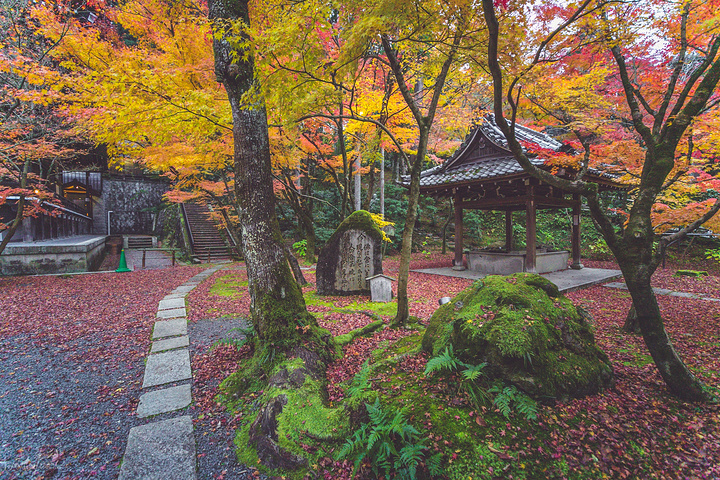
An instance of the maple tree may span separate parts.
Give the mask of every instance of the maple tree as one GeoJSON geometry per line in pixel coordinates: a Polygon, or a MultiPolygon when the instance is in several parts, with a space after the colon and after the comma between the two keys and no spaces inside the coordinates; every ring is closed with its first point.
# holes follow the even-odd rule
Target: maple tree
{"type": "Polygon", "coordinates": [[[525,170],[543,182],[585,196],[593,218],[620,266],[632,297],[643,337],[659,371],[672,393],[687,400],[703,400],[709,397],[702,384],[679,358],[666,331],[656,298],[651,287],[651,277],[669,243],[683,237],[714,216],[720,207],[718,200],[675,233],[661,237],[654,248],[656,237],[651,217],[660,193],[675,180],[674,170],[682,160],[681,144],[696,121],[718,104],[717,87],[720,77],[720,38],[715,21],[718,13],[714,2],[699,3],[685,2],[681,7],[651,2],[645,6],[617,4],[586,0],[575,8],[547,7],[543,25],[525,39],[538,45],[529,60],[512,54],[512,46],[500,28],[514,29],[511,8],[496,7],[492,0],[483,0],[483,9],[490,36],[487,58],[494,85],[494,113],[515,157],[525,170]],[[623,99],[625,120],[641,149],[626,143],[640,167],[632,204],[624,224],[617,228],[600,204],[596,185],[583,179],[593,153],[588,139],[580,137],[584,148],[582,154],[573,159],[580,173],[572,180],[562,180],[531,165],[524,147],[514,137],[514,123],[518,108],[518,95],[524,83],[524,76],[538,64],[554,62],[568,52],[588,48],[592,42],[609,54],[615,64],[614,73],[620,86],[618,98],[623,99]],[[661,37],[667,42],[662,50],[644,56],[642,48],[661,37]],[[511,121],[504,119],[507,111],[511,121]],[[503,85],[508,78],[507,90],[503,85]]]}
{"type": "MultiPolygon", "coordinates": [[[[353,174],[364,174],[361,159],[366,157],[367,171],[374,175],[374,164],[379,150],[396,152],[401,161],[411,168],[408,210],[403,231],[402,256],[405,260],[399,272],[398,309],[395,325],[403,325],[408,319],[407,277],[414,225],[418,214],[419,174],[426,161],[430,134],[439,106],[450,102],[447,85],[459,88],[463,74],[452,67],[461,61],[460,46],[473,38],[471,6],[461,2],[448,4],[410,3],[379,1],[367,4],[341,4],[329,21],[311,1],[293,5],[292,12],[300,12],[300,18],[289,15],[277,29],[283,32],[284,40],[278,35],[268,56],[276,68],[268,76],[272,85],[286,85],[280,95],[287,99],[287,90],[301,96],[294,109],[297,119],[324,118],[334,121],[343,168],[343,212],[348,198],[350,174],[347,147],[352,147],[356,165],[353,174]],[[300,53],[295,52],[282,42],[300,45],[300,53]],[[314,34],[326,42],[311,42],[314,34]]],[[[369,205],[375,179],[368,189],[365,205],[369,205]]],[[[359,193],[356,189],[356,205],[360,204],[359,193]]]]}
{"type": "MultiPolygon", "coordinates": [[[[64,98],[60,71],[50,55],[58,44],[37,34],[28,6],[24,1],[3,1],[0,11],[0,116],[2,120],[0,127],[0,207],[12,204],[15,210],[14,218],[5,223],[0,222],[0,230],[4,230],[4,237],[0,245],[1,254],[25,218],[56,214],[51,183],[75,154],[82,152],[80,139],[70,131],[70,125],[62,109],[64,98]]],[[[60,31],[61,39],[67,31],[60,31]]]]}
{"type": "Polygon", "coordinates": [[[109,165],[121,171],[139,166],[142,170],[162,173],[172,180],[174,189],[166,196],[173,203],[200,199],[213,205],[213,215],[218,223],[227,226],[235,239],[239,238],[235,205],[232,157],[232,131],[230,111],[223,89],[212,74],[212,42],[206,3],[188,0],[180,2],[149,1],[112,4],[97,2],[84,6],[73,5],[85,15],[66,15],[62,9],[49,4],[33,6],[32,12],[39,33],[56,43],[51,56],[63,65],[64,71],[60,79],[68,112],[75,124],[74,131],[98,144],[108,145],[109,165]],[[91,12],[92,22],[85,20],[91,12]]]}

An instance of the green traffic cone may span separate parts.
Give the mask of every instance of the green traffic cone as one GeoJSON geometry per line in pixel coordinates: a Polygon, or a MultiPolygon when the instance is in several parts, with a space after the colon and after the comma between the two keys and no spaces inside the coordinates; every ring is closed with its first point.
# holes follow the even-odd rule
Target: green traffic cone
{"type": "Polygon", "coordinates": [[[132,271],[128,268],[125,254],[124,249],[122,249],[119,263],[119,267],[114,271],[119,272],[129,272],[132,271]]]}

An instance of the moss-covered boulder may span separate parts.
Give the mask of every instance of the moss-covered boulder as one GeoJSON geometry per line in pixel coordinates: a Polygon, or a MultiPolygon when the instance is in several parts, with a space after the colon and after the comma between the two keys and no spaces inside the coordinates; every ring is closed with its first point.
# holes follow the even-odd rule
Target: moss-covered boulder
{"type": "Polygon", "coordinates": [[[370,288],[367,278],[383,273],[381,246],[383,238],[383,234],[369,212],[360,210],[355,212],[343,221],[328,241],[318,257],[316,272],[316,283],[318,295],[370,295],[370,288]]]}
{"type": "Polygon", "coordinates": [[[561,294],[553,283],[536,274],[519,273],[509,276],[489,276],[479,280],[435,312],[423,338],[423,349],[436,356],[451,345],[457,357],[469,364],[489,363],[486,370],[491,377],[504,379],[537,399],[549,401],[570,397],[582,397],[612,386],[614,382],[613,371],[606,354],[595,344],[589,314],[561,294]]]}

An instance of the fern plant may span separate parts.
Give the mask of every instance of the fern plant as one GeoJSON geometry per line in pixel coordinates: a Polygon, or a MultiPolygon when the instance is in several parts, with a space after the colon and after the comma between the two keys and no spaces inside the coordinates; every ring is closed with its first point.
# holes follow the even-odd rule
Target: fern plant
{"type": "Polygon", "coordinates": [[[336,454],[336,460],[350,459],[354,460],[354,473],[356,473],[365,459],[369,462],[376,476],[383,475],[388,479],[392,474],[394,478],[404,480],[415,480],[417,476],[417,471],[424,459],[431,475],[438,475],[440,471],[440,454],[425,458],[427,447],[416,428],[407,422],[404,409],[397,411],[394,415],[390,412],[383,409],[378,398],[373,405],[366,404],[370,422],[364,424],[357,430],[353,434],[336,454]]]}
{"type": "Polygon", "coordinates": [[[370,389],[370,376],[371,370],[368,359],[366,360],[361,367],[360,371],[354,376],[347,390],[347,393],[350,398],[358,398],[370,389]]]}
{"type": "Polygon", "coordinates": [[[450,344],[441,354],[430,359],[426,364],[425,375],[438,371],[448,370],[449,372],[460,371],[461,380],[458,386],[458,390],[463,389],[466,393],[473,404],[477,407],[486,403],[489,398],[484,388],[477,381],[487,378],[483,369],[487,366],[486,362],[477,365],[473,365],[463,362],[456,357],[450,344]]]}
{"type": "Polygon", "coordinates": [[[438,371],[447,370],[452,372],[458,369],[459,367],[464,365],[454,354],[452,345],[449,345],[442,353],[428,360],[424,373],[426,376],[433,372],[438,371]]]}
{"type": "Polygon", "coordinates": [[[537,420],[538,410],[537,404],[534,400],[518,390],[515,386],[507,386],[503,388],[502,385],[494,385],[488,392],[494,393],[495,397],[493,403],[505,418],[509,418],[513,410],[516,410],[528,420],[537,420]]]}

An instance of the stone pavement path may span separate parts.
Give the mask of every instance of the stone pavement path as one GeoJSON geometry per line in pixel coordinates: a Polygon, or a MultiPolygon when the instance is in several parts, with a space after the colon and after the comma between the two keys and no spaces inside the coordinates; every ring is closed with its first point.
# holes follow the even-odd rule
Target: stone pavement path
{"type": "MultiPolygon", "coordinates": [[[[706,296],[702,294],[698,294],[687,292],[679,292],[661,288],[653,288],[654,293],[657,295],[665,295],[686,298],[698,299],[707,301],[716,302],[720,302],[720,298],[715,298],[706,296]]],[[[622,289],[626,290],[628,289],[625,283],[619,282],[611,282],[603,285],[603,286],[609,288],[622,289]]]]}
{"type": "Polygon", "coordinates": [[[137,410],[138,417],[145,418],[165,414],[171,415],[131,428],[118,480],[154,479],[196,480],[196,457],[191,416],[182,411],[192,403],[191,386],[192,374],[190,360],[187,313],[185,306],[185,296],[200,283],[223,266],[216,266],[197,274],[159,302],[156,321],[152,335],[153,343],[147,360],[143,382],[143,390],[137,410]]]}

